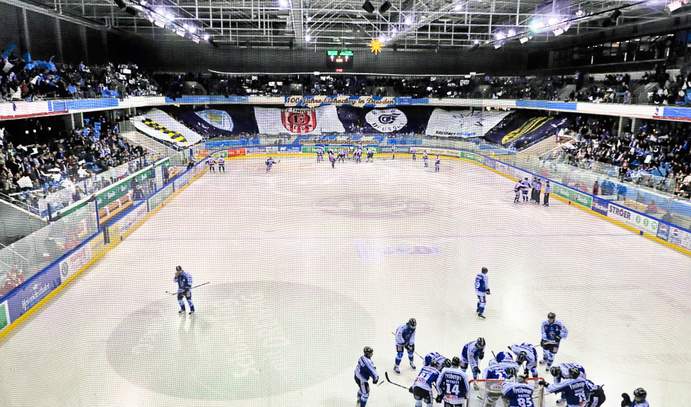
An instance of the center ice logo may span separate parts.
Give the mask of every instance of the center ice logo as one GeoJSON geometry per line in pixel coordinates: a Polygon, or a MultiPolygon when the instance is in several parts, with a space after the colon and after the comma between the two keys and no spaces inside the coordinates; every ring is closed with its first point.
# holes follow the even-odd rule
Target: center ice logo
{"type": "Polygon", "coordinates": [[[407,118],[403,112],[398,109],[393,108],[389,109],[378,109],[372,110],[366,114],[365,118],[368,124],[380,132],[388,133],[398,131],[405,127],[407,124],[407,118]]]}
{"type": "Polygon", "coordinates": [[[135,385],[163,394],[183,399],[208,400],[241,400],[265,397],[303,389],[332,378],[352,367],[352,360],[339,356],[356,353],[361,338],[374,336],[374,320],[368,312],[350,298],[336,292],[313,286],[275,281],[249,281],[208,286],[195,294],[196,313],[193,317],[177,315],[175,299],[165,299],[151,303],[125,317],[112,332],[106,344],[108,362],[118,374],[135,385]]]}

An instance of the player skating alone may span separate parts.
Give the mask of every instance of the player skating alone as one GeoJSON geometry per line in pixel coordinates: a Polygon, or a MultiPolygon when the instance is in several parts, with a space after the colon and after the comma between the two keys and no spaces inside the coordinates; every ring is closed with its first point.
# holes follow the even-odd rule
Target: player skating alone
{"type": "Polygon", "coordinates": [[[316,149],[317,163],[325,161],[324,160],[323,156],[324,154],[324,150],[321,146],[316,149]]]}
{"type": "Polygon", "coordinates": [[[465,373],[460,367],[460,359],[454,355],[450,367],[444,367],[439,375],[436,385],[439,393],[436,399],[437,403],[443,403],[443,407],[465,407],[468,396],[469,389],[469,385],[467,377],[465,373]]]}
{"type": "Polygon", "coordinates": [[[428,160],[429,160],[427,151],[425,150],[423,153],[423,159],[424,167],[427,168],[428,168],[428,160]]]}
{"type": "Polygon", "coordinates": [[[359,358],[355,369],[354,378],[358,388],[356,407],[365,407],[369,397],[369,379],[371,378],[374,384],[378,384],[379,377],[374,364],[371,359],[373,354],[373,349],[366,345],[363,350],[363,355],[359,358]]]}
{"type": "Polygon", "coordinates": [[[416,149],[412,149],[411,154],[412,152],[412,161],[416,161],[417,152],[416,149]]]}
{"type": "Polygon", "coordinates": [[[407,352],[410,366],[412,369],[416,369],[414,362],[415,340],[416,322],[415,318],[410,318],[408,322],[398,327],[395,332],[395,338],[396,354],[394,370],[395,372],[400,374],[400,363],[403,357],[404,348],[407,352]]]}
{"type": "Polygon", "coordinates": [[[526,383],[526,377],[522,375],[518,375],[515,382],[510,381],[506,381],[503,383],[501,392],[504,400],[504,405],[507,407],[534,407],[533,397],[534,387],[526,383]]]}
{"type": "Polygon", "coordinates": [[[542,337],[541,342],[541,346],[543,349],[543,358],[540,362],[541,365],[545,364],[548,370],[552,365],[559,348],[561,340],[567,338],[568,334],[568,330],[560,320],[556,320],[556,314],[550,311],[547,316],[547,320],[542,322],[541,329],[541,333],[542,337]]]}
{"type": "Polygon", "coordinates": [[[486,296],[491,294],[488,279],[488,270],[486,267],[482,267],[481,272],[476,275],[474,286],[475,290],[478,300],[476,308],[476,313],[479,318],[485,319],[484,313],[486,305],[486,296]]]}
{"type": "Polygon", "coordinates": [[[440,159],[438,154],[436,157],[435,163],[435,167],[434,171],[437,172],[441,171],[440,170],[440,159]]]}
{"type": "Polygon", "coordinates": [[[440,373],[437,366],[436,361],[432,360],[430,366],[423,366],[413,384],[409,390],[413,395],[415,400],[415,407],[422,407],[423,400],[427,407],[431,407],[433,398],[433,387],[436,387],[436,383],[440,373]]]}
{"type": "Polygon", "coordinates": [[[331,163],[332,169],[334,169],[335,168],[336,158],[333,151],[329,150],[328,155],[329,162],[331,163]]]}
{"type": "Polygon", "coordinates": [[[484,358],[484,350],[486,343],[484,338],[481,337],[476,340],[468,343],[464,345],[461,351],[460,358],[461,362],[460,367],[464,372],[470,365],[472,376],[476,380],[481,372],[478,362],[484,358]]]}
{"type": "Polygon", "coordinates": [[[190,315],[195,312],[195,308],[192,299],[191,286],[192,288],[192,277],[188,272],[183,271],[182,266],[176,266],[176,271],[174,280],[178,286],[177,293],[177,298],[180,308],[179,314],[184,314],[186,310],[184,300],[185,298],[190,308],[190,315]]]}
{"type": "Polygon", "coordinates": [[[638,388],[633,392],[634,400],[632,401],[630,397],[627,393],[622,393],[622,398],[621,407],[649,407],[647,400],[646,402],[647,392],[642,388],[638,388]]]}
{"type": "Polygon", "coordinates": [[[266,173],[270,172],[274,164],[276,164],[276,162],[272,157],[268,157],[266,161],[265,160],[266,169],[266,173]]]}
{"type": "Polygon", "coordinates": [[[570,378],[559,383],[549,384],[543,380],[539,381],[541,385],[546,386],[549,393],[561,393],[561,397],[565,400],[566,407],[583,407],[588,400],[592,389],[585,378],[580,377],[580,371],[576,368],[571,368],[569,374],[570,378]]]}
{"type": "Polygon", "coordinates": [[[522,366],[525,362],[525,370],[530,372],[533,378],[537,378],[538,376],[537,366],[538,360],[537,351],[535,347],[531,344],[525,342],[520,344],[515,344],[508,347],[516,356],[516,360],[518,364],[522,366]]]}

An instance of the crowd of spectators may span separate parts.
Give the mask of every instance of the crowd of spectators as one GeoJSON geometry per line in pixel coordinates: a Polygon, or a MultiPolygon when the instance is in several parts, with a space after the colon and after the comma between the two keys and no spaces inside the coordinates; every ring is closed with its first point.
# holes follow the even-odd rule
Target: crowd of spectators
{"type": "Polygon", "coordinates": [[[29,53],[17,57],[12,52],[5,52],[0,63],[0,101],[31,101],[43,99],[67,98],[84,98],[142,96],[147,96],[160,94],[157,83],[149,75],[134,64],[127,64],[115,65],[111,63],[104,66],[88,66],[83,63],[77,65],[57,64],[49,60],[33,60],[29,53]]]}
{"type": "Polygon", "coordinates": [[[691,140],[688,124],[656,121],[643,121],[637,132],[623,132],[617,136],[615,130],[615,122],[613,118],[591,117],[579,116],[571,130],[575,133],[575,142],[564,150],[565,158],[573,164],[582,166],[594,162],[606,163],[618,167],[620,180],[646,184],[657,188],[661,182],[670,186],[675,194],[687,198],[691,196],[691,140]]]}
{"type": "MultiPolygon", "coordinates": [[[[14,136],[0,128],[0,192],[11,194],[38,190],[45,194],[73,185],[78,185],[78,182],[108,169],[144,156],[145,152],[140,146],[133,146],[127,143],[124,138],[120,137],[117,124],[110,123],[104,117],[93,120],[85,120],[84,127],[69,131],[54,129],[40,121],[27,122],[26,134],[14,136]],[[30,144],[21,141],[30,137],[34,142],[30,144]]],[[[80,194],[79,188],[75,188],[73,193],[80,194]]],[[[37,199],[35,194],[31,199],[37,199]]]]}

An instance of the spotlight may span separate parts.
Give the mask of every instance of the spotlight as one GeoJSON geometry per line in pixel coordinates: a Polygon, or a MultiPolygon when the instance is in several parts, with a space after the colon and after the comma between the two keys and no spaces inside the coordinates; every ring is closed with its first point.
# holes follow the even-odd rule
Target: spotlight
{"type": "Polygon", "coordinates": [[[561,27],[557,27],[553,32],[554,35],[557,36],[558,36],[564,33],[566,31],[561,27]]]}
{"type": "Polygon", "coordinates": [[[529,40],[529,38],[527,37],[521,37],[519,40],[521,44],[524,44],[528,42],[529,40]]]}
{"type": "Polygon", "coordinates": [[[501,48],[503,44],[500,42],[498,42],[494,44],[494,48],[497,49],[501,48]]]}
{"type": "Polygon", "coordinates": [[[290,7],[290,3],[289,0],[279,0],[278,3],[280,9],[286,9],[290,7]]]}
{"type": "Polygon", "coordinates": [[[382,14],[386,13],[391,7],[391,5],[390,1],[387,0],[383,2],[379,9],[379,13],[382,14]]]}
{"type": "Polygon", "coordinates": [[[204,33],[202,37],[204,41],[209,41],[210,39],[210,35],[208,33],[204,33]]]}
{"type": "Polygon", "coordinates": [[[306,36],[305,34],[305,41],[307,42],[311,42],[312,38],[311,35],[307,34],[306,36]]]}
{"type": "Polygon", "coordinates": [[[375,9],[371,2],[368,0],[367,0],[363,3],[362,8],[368,13],[373,13],[375,9]]]}
{"type": "Polygon", "coordinates": [[[495,38],[500,41],[505,39],[506,38],[506,34],[504,32],[500,31],[495,34],[495,38]]]}
{"type": "Polygon", "coordinates": [[[413,17],[409,15],[410,16],[406,16],[404,22],[407,25],[412,25],[414,23],[414,19],[413,17]]]}
{"type": "Polygon", "coordinates": [[[535,33],[539,32],[544,28],[544,24],[542,20],[538,19],[533,19],[535,20],[532,20],[529,26],[530,31],[534,32],[535,33]]]}
{"type": "Polygon", "coordinates": [[[506,36],[511,37],[512,37],[516,35],[516,33],[515,29],[509,29],[508,31],[508,35],[506,36]]]}

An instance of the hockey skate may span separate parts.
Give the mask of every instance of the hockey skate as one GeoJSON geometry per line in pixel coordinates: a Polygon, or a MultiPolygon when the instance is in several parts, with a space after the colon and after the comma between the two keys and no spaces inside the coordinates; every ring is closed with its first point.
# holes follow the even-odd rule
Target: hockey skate
{"type": "Polygon", "coordinates": [[[414,371],[416,368],[416,366],[413,360],[410,360],[410,366],[414,371]]]}
{"type": "Polygon", "coordinates": [[[395,365],[393,369],[395,373],[400,374],[400,369],[398,365],[395,365]]]}

